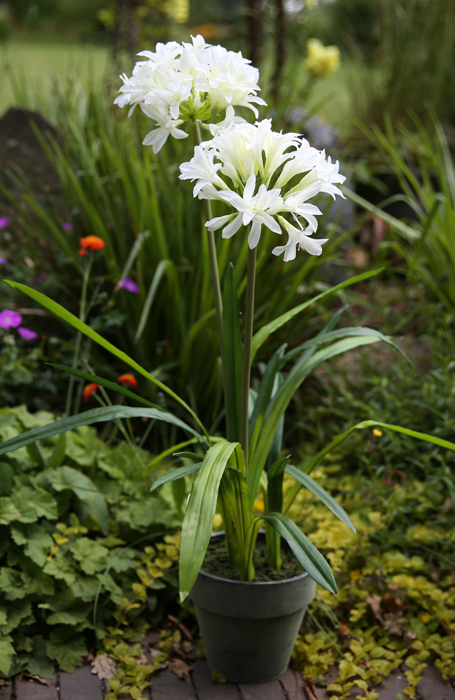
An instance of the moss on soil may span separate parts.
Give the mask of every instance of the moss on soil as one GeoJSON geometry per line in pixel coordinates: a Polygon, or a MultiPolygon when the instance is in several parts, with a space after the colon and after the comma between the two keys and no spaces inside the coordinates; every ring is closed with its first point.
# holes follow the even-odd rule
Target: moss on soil
{"type": "MultiPolygon", "coordinates": [[[[302,574],[304,570],[291,551],[282,549],[282,565],[279,570],[275,570],[268,566],[267,561],[266,543],[259,541],[256,546],[253,557],[255,572],[254,582],[280,581],[294,577],[302,574]]],[[[235,566],[229,563],[224,540],[225,539],[210,542],[203,565],[203,570],[213,575],[233,580],[240,580],[239,574],[235,566]]]]}

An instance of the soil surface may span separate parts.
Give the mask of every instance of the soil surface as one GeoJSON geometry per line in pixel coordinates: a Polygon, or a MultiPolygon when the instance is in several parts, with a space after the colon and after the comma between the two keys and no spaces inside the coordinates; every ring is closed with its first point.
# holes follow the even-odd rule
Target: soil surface
{"type": "MultiPolygon", "coordinates": [[[[304,570],[291,551],[282,548],[281,552],[282,558],[282,565],[279,570],[275,570],[268,566],[267,561],[266,543],[259,541],[256,546],[253,557],[253,561],[255,569],[255,575],[254,582],[279,581],[295,577],[303,573],[304,570]]],[[[224,539],[220,541],[211,541],[207,551],[203,566],[203,570],[213,575],[233,580],[241,580],[236,567],[231,564],[228,559],[224,539]]]]}

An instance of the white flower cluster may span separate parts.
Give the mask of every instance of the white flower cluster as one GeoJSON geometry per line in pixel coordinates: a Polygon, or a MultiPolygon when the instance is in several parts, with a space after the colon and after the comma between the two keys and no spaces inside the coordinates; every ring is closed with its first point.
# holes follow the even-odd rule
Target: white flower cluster
{"type": "Polygon", "coordinates": [[[207,44],[199,34],[189,43],[179,44],[175,42],[158,43],[155,52],[144,51],[139,54],[148,60],[136,62],[131,79],[121,75],[124,85],[119,89],[120,95],[113,101],[121,107],[131,104],[130,115],[138,103],[146,115],[156,122],[156,128],[145,137],[143,145],[152,145],[155,154],[160,150],[170,135],[178,139],[186,138],[186,132],[178,128],[188,119],[193,122],[204,114],[209,118],[213,112],[225,110],[230,106],[242,106],[250,108],[257,117],[257,110],[254,104],[266,104],[257,94],[259,73],[242,54],[229,51],[223,47],[207,44]]]}
{"type": "Polygon", "coordinates": [[[180,166],[180,179],[196,181],[193,195],[203,199],[221,200],[227,203],[234,209],[234,213],[212,219],[206,225],[212,231],[223,227],[222,237],[229,238],[242,227],[251,224],[248,238],[249,248],[255,248],[260,240],[262,225],[279,234],[285,229],[289,238],[285,245],[275,247],[272,252],[276,255],[284,254],[284,261],[294,260],[297,249],[303,249],[313,255],[321,255],[323,245],[328,239],[311,239],[312,234],[317,230],[318,224],[316,217],[323,212],[307,201],[319,193],[344,196],[336,185],[343,182],[346,178],[339,174],[339,163],[331,163],[331,158],[309,145],[308,141],[294,133],[283,134],[271,131],[271,120],[264,120],[253,125],[234,117],[231,112],[231,121],[215,134],[213,139],[195,147],[194,158],[180,166]]]}

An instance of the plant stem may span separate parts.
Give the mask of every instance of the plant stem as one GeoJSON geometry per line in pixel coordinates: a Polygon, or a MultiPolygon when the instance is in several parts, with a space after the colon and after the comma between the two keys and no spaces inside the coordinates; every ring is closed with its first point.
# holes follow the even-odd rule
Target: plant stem
{"type": "Polygon", "coordinates": [[[252,249],[248,248],[247,276],[246,299],[245,315],[244,334],[243,368],[242,377],[241,412],[241,434],[240,441],[245,455],[246,469],[246,479],[248,483],[248,428],[249,418],[248,413],[250,380],[253,327],[254,307],[255,285],[256,259],[257,248],[252,249]]]}
{"type": "MultiPolygon", "coordinates": [[[[224,371],[224,357],[222,327],[222,317],[223,313],[221,289],[215,243],[214,232],[207,229],[207,235],[209,254],[209,261],[217,322],[217,326],[220,345],[220,351],[222,368],[223,384],[225,384],[224,371]]],[[[204,200],[204,212],[206,221],[213,219],[210,200],[204,200]]],[[[194,126],[194,137],[196,145],[201,144],[201,135],[200,126],[197,121],[194,126]]]]}
{"type": "MultiPolygon", "coordinates": [[[[87,289],[92,263],[92,253],[89,251],[87,262],[84,269],[80,306],[80,310],[79,319],[83,322],[85,322],[86,309],[87,289]]],[[[75,378],[74,375],[71,375],[69,381],[68,389],[67,393],[65,411],[65,417],[69,417],[71,408],[72,396],[75,378]]],[[[72,368],[75,369],[79,358],[82,334],[79,330],[76,340],[72,363],[72,368]]]]}

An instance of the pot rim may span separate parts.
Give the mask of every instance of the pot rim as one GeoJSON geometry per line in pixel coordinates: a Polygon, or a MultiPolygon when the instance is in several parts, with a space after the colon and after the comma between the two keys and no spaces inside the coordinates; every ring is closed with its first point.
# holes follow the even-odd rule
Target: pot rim
{"type": "MultiPolygon", "coordinates": [[[[199,575],[203,575],[207,578],[220,581],[230,584],[232,584],[252,587],[257,586],[261,587],[264,586],[274,586],[288,584],[291,582],[300,580],[309,576],[308,572],[304,570],[301,574],[290,578],[273,581],[243,581],[234,579],[230,579],[208,573],[202,567],[199,572],[199,575]]],[[[225,531],[220,531],[212,534],[210,539],[218,539],[225,538],[225,531]]],[[[259,534],[264,534],[266,533],[260,530],[259,534]]]]}

